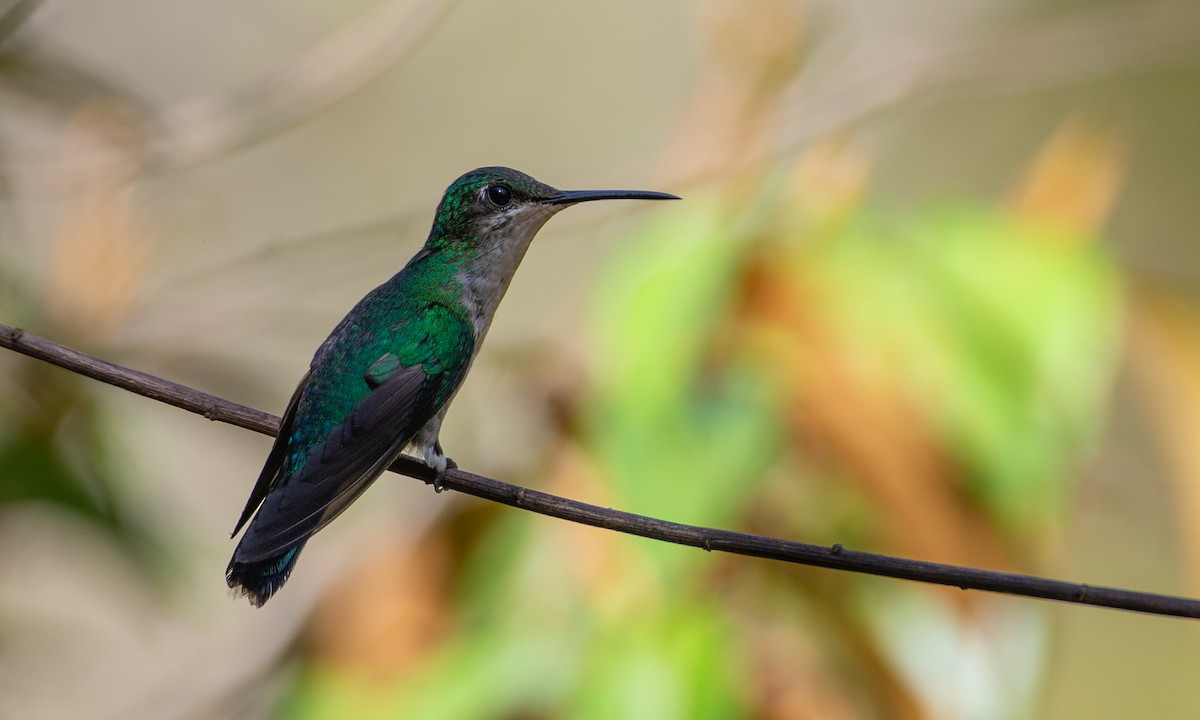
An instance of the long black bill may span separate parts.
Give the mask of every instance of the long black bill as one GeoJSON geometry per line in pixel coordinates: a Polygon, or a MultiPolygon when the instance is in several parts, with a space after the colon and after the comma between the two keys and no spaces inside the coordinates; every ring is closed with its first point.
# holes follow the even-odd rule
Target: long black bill
{"type": "Polygon", "coordinates": [[[626,199],[635,200],[680,200],[678,196],[662,192],[627,190],[592,190],[590,191],[561,191],[556,195],[543,201],[548,204],[571,204],[589,201],[626,199]]]}

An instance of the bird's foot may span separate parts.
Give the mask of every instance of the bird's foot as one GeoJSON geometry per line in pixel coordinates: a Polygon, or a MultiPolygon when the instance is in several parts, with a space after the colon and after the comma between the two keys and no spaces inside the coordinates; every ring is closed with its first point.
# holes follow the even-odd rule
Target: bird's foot
{"type": "Polygon", "coordinates": [[[444,489],[444,477],[447,470],[458,468],[457,463],[451,458],[443,456],[443,462],[439,464],[433,483],[434,492],[441,493],[444,489]]]}

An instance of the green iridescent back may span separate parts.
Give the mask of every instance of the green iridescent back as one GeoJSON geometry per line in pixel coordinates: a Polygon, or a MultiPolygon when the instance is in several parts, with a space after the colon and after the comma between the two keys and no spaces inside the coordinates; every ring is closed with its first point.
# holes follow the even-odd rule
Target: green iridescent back
{"type": "MultiPolygon", "coordinates": [[[[366,296],[333,331],[314,356],[310,377],[296,407],[296,422],[289,440],[283,478],[300,471],[311,448],[324,440],[372,390],[366,376],[374,364],[389,353],[395,357],[400,367],[423,366],[426,377],[423,395],[429,407],[417,409],[413,416],[426,421],[446,403],[463,379],[471,358],[474,339],[470,321],[457,295],[460,290],[449,263],[435,256],[455,251],[448,246],[440,250],[420,253],[398,274],[366,296]]],[[[404,434],[415,434],[419,427],[404,428],[404,434]]]]}

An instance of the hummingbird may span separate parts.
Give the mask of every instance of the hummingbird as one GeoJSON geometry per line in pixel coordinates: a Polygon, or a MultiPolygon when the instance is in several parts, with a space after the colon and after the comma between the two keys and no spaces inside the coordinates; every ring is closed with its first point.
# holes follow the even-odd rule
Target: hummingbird
{"type": "Polygon", "coordinates": [[[448,187],[437,209],[427,241],[403,269],[358,302],[319,347],[284,411],[279,431],[231,537],[250,522],[226,569],[226,584],[259,608],[287,581],[307,540],[342,513],[405,451],[417,456],[435,473],[434,488],[440,491],[442,478],[453,462],[443,452],[438,436],[447,409],[467,375],[505,293],[534,236],[550,218],[564,208],[583,202],[617,199],[656,200],[680,199],[668,193],[629,190],[561,191],[508,167],[482,167],[462,175],[448,187]]]}

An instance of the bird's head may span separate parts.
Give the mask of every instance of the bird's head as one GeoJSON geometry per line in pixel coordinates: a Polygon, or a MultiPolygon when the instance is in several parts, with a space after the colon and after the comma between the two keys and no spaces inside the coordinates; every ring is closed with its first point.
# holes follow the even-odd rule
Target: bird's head
{"type": "Polygon", "coordinates": [[[593,200],[622,199],[661,200],[679,198],[666,193],[628,190],[562,191],[540,182],[521,172],[505,167],[484,167],[465,173],[448,187],[438,208],[430,238],[431,249],[449,248],[472,249],[483,255],[513,251],[522,253],[537,232],[548,219],[561,210],[572,205],[593,200]]]}

